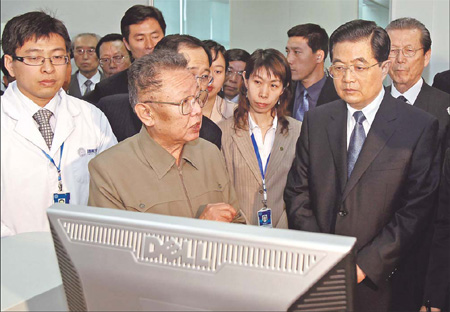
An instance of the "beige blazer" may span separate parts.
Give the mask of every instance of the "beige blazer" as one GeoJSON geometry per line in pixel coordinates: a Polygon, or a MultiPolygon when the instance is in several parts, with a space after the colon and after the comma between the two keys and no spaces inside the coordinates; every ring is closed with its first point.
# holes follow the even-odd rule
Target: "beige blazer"
{"type": "MultiPolygon", "coordinates": [[[[234,125],[234,118],[231,118],[218,124],[222,131],[222,149],[230,179],[235,188],[241,209],[247,217],[249,224],[257,225],[257,211],[262,208],[263,193],[262,188],[262,179],[257,160],[248,130],[233,129],[234,125]]],[[[295,155],[295,146],[301,130],[301,122],[287,116],[289,124],[287,133],[281,134],[281,125],[279,124],[275,134],[275,138],[266,172],[266,184],[268,195],[268,207],[272,209],[272,218],[273,226],[279,228],[287,228],[287,218],[283,198],[283,194],[288,174],[295,155]]]]}

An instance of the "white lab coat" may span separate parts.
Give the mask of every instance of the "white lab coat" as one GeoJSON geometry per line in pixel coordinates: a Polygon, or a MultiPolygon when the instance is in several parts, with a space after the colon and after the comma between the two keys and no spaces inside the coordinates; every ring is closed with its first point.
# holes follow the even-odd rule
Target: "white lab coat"
{"type": "Polygon", "coordinates": [[[116,139],[105,115],[96,107],[84,101],[68,95],[62,89],[58,92],[61,97],[51,150],[49,150],[33,119],[25,111],[24,104],[13,90],[17,88],[14,81],[7,89],[1,99],[1,237],[25,232],[42,231],[49,231],[46,209],[53,204],[53,195],[58,189],[58,176],[56,168],[47,158],[42,151],[50,155],[58,166],[60,158],[60,146],[64,143],[61,165],[61,172],[64,191],[70,191],[70,204],[87,205],[89,193],[89,183],[88,162],[96,155],[117,143],[116,139]]]}

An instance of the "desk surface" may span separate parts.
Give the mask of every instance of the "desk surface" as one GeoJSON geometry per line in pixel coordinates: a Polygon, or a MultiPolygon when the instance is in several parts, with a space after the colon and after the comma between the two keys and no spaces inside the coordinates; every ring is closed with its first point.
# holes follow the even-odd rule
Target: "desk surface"
{"type": "Polygon", "coordinates": [[[30,311],[43,310],[67,310],[62,284],[51,234],[47,232],[29,232],[7,237],[1,239],[1,310],[26,310],[30,311]]]}

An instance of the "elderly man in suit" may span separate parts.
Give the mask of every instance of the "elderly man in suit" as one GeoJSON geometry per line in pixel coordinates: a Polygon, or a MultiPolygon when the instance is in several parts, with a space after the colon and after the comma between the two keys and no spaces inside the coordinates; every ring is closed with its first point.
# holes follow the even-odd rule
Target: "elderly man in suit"
{"type": "Polygon", "coordinates": [[[200,88],[194,75],[189,71],[187,62],[183,55],[171,50],[161,50],[136,60],[129,70],[129,81],[131,105],[143,124],[140,133],[120,143],[108,153],[103,153],[89,163],[91,178],[89,198],[89,205],[135,211],[230,222],[245,222],[244,217],[240,214],[236,194],[227,174],[224,161],[219,150],[211,143],[198,137],[202,122],[202,108],[207,101],[208,93],[200,88]]]}
{"type": "MultiPolygon", "coordinates": [[[[421,76],[425,67],[429,64],[431,56],[431,38],[428,29],[419,21],[413,18],[400,18],[391,22],[386,28],[391,41],[391,49],[389,57],[392,63],[389,74],[394,84],[387,89],[392,96],[400,99],[435,116],[439,121],[439,136],[442,141],[441,156],[445,151],[446,142],[450,139],[446,135],[450,119],[446,109],[450,106],[450,95],[428,85],[421,76]]],[[[397,287],[398,293],[393,294],[396,302],[393,308],[401,310],[418,310],[422,302],[423,289],[430,243],[432,235],[432,222],[429,228],[425,230],[413,248],[415,253],[405,260],[402,266],[403,270],[397,271],[397,277],[393,280],[394,284],[403,285],[403,287],[397,287]],[[410,274],[411,270],[418,273],[410,274]]]]}
{"type": "Polygon", "coordinates": [[[96,84],[103,79],[103,73],[98,68],[99,64],[99,60],[96,54],[96,47],[100,38],[98,35],[91,33],[83,33],[76,36],[73,41],[72,47],[75,63],[78,68],[77,72],[72,75],[70,82],[68,93],[73,96],[79,98],[93,90],[96,84]]]}
{"type": "Polygon", "coordinates": [[[304,113],[310,109],[323,104],[339,99],[334,86],[332,78],[327,76],[324,70],[324,63],[328,53],[328,36],[325,30],[318,25],[314,24],[303,24],[292,27],[287,33],[289,38],[286,47],[286,52],[288,61],[291,68],[292,78],[293,82],[291,86],[293,96],[289,104],[288,109],[293,117],[299,121],[303,121],[304,113]]]}
{"type": "Polygon", "coordinates": [[[384,90],[382,83],[389,70],[390,39],[386,31],[371,21],[355,20],[342,25],[330,37],[331,75],[338,93],[341,99],[310,111],[306,112],[300,137],[296,147],[296,156],[289,174],[284,196],[290,229],[330,233],[357,237],[357,264],[356,269],[357,279],[355,311],[388,311],[391,306],[391,281],[403,259],[408,257],[414,242],[431,219],[433,212],[433,202],[439,181],[438,122],[434,117],[403,102],[394,98],[384,90]]]}

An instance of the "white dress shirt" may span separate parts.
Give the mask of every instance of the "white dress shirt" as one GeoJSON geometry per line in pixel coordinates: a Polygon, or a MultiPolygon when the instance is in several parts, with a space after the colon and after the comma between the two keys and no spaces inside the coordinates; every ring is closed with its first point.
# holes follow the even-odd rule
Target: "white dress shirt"
{"type": "Polygon", "coordinates": [[[413,105],[414,105],[415,101],[417,98],[422,88],[423,84],[423,80],[421,77],[421,79],[403,94],[398,91],[395,87],[393,83],[391,89],[391,94],[394,98],[398,98],[399,96],[403,96],[407,99],[407,103],[413,105]]]}
{"type": "MultiPolygon", "coordinates": [[[[79,72],[77,73],[77,77],[79,85],[80,91],[83,96],[86,90],[86,86],[85,83],[88,79],[89,78],[87,78],[79,72]]],[[[101,71],[97,70],[96,74],[90,78],[89,79],[90,80],[92,81],[91,90],[92,91],[97,83],[100,82],[101,78],[100,72],[101,71]]]]}
{"type": "Polygon", "coordinates": [[[267,161],[272,149],[275,137],[277,126],[278,121],[277,116],[274,117],[273,122],[271,128],[267,130],[266,134],[263,141],[261,129],[253,120],[250,113],[248,113],[249,125],[249,132],[250,136],[253,134],[258,147],[258,150],[261,158],[261,162],[264,170],[266,167],[267,161]]]}
{"type": "MultiPolygon", "coordinates": [[[[363,123],[363,127],[367,138],[368,134],[377,112],[379,108],[385,93],[384,88],[382,88],[380,92],[374,100],[361,110],[366,118],[363,123]]],[[[353,108],[347,103],[348,112],[347,121],[347,150],[348,150],[351,134],[355,126],[356,122],[353,115],[357,110],[353,108]]]]}

